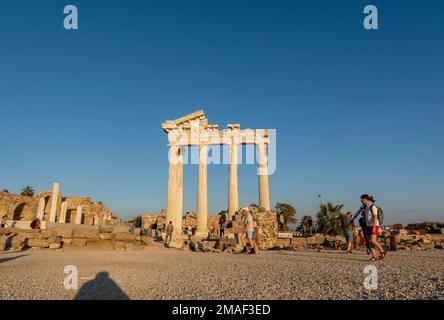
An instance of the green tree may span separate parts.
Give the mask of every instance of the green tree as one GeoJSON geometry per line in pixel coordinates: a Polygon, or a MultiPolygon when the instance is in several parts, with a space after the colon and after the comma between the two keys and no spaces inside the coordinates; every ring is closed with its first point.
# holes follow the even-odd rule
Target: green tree
{"type": "Polygon", "coordinates": [[[308,232],[313,225],[313,220],[311,216],[309,215],[304,215],[301,220],[300,226],[303,230],[304,232],[308,232]]]}
{"type": "Polygon", "coordinates": [[[296,209],[291,205],[287,203],[277,203],[275,207],[276,211],[277,212],[282,215],[283,215],[284,221],[284,229],[288,229],[288,224],[296,223],[296,209]]]}
{"type": "Polygon", "coordinates": [[[2,192],[7,193],[9,193],[9,190],[7,189],[3,189],[2,192]]]}
{"type": "Polygon", "coordinates": [[[22,189],[21,194],[23,196],[33,197],[35,194],[35,192],[32,186],[26,186],[26,187],[22,189]]]}
{"type": "Polygon", "coordinates": [[[342,226],[341,226],[343,214],[341,210],[344,206],[344,204],[334,204],[330,202],[326,202],[328,203],[322,204],[321,202],[319,210],[317,214],[317,225],[318,231],[325,234],[334,236],[342,233],[342,226]]]}
{"type": "Polygon", "coordinates": [[[140,214],[139,216],[131,218],[128,219],[127,223],[131,223],[133,224],[135,228],[140,228],[142,225],[142,217],[140,214]]]}

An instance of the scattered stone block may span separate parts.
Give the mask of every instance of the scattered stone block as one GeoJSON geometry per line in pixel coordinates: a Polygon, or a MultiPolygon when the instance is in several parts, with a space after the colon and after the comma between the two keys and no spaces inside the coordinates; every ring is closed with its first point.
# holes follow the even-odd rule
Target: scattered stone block
{"type": "Polygon", "coordinates": [[[292,238],[290,242],[292,247],[302,247],[306,245],[307,245],[307,238],[299,237],[294,237],[296,238],[292,238]]]}
{"type": "Polygon", "coordinates": [[[49,247],[49,243],[44,239],[29,239],[27,243],[28,246],[31,247],[43,248],[47,248],[49,247]]]}
{"type": "Polygon", "coordinates": [[[136,240],[137,236],[138,236],[137,234],[125,233],[115,233],[114,235],[114,239],[118,241],[131,241],[136,240]]]}
{"type": "Polygon", "coordinates": [[[128,250],[133,250],[134,248],[134,243],[125,243],[125,249],[128,250]]]}
{"type": "Polygon", "coordinates": [[[111,233],[101,233],[99,236],[100,239],[103,240],[112,240],[113,238],[113,234],[111,233]]]}
{"type": "Polygon", "coordinates": [[[65,238],[72,238],[73,236],[74,230],[70,228],[56,228],[58,229],[53,229],[53,231],[57,237],[58,236],[65,238]]]}
{"type": "Polygon", "coordinates": [[[99,234],[98,230],[84,229],[76,229],[74,233],[74,238],[89,239],[98,239],[99,235],[99,234]]]}
{"type": "Polygon", "coordinates": [[[52,230],[41,230],[40,234],[40,238],[43,239],[47,239],[53,236],[54,235],[52,230]]]}
{"type": "Polygon", "coordinates": [[[49,243],[49,248],[52,249],[60,249],[62,247],[61,243],[51,243],[50,245],[49,243]]]}
{"type": "Polygon", "coordinates": [[[72,240],[74,240],[69,238],[64,238],[63,240],[63,244],[67,244],[68,245],[72,244],[72,240]]]}
{"type": "Polygon", "coordinates": [[[87,240],[85,239],[72,239],[72,245],[77,246],[86,246],[87,242],[87,240]]]}

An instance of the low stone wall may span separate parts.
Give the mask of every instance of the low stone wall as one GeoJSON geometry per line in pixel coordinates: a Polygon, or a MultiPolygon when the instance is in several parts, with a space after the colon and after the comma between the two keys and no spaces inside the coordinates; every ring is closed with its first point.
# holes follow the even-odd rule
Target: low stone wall
{"type": "Polygon", "coordinates": [[[141,248],[152,243],[152,237],[142,236],[137,233],[132,232],[128,226],[103,226],[99,227],[93,226],[65,226],[61,227],[54,224],[50,228],[43,230],[20,230],[13,228],[0,228],[0,251],[8,250],[12,249],[17,250],[24,250],[30,248],[42,248],[57,249],[73,247],[78,247],[113,248],[119,250],[129,250],[137,248],[141,248]]]}

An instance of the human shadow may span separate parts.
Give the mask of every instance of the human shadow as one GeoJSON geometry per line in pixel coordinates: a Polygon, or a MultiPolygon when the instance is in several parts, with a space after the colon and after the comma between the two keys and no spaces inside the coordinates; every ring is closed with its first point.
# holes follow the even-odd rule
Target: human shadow
{"type": "Polygon", "coordinates": [[[24,254],[20,255],[6,258],[0,258],[0,264],[3,263],[10,261],[26,256],[28,256],[28,254],[24,254]]]}
{"type": "Polygon", "coordinates": [[[109,276],[108,272],[99,272],[93,280],[89,281],[82,286],[77,294],[73,300],[130,300],[128,296],[124,292],[109,276]]]}

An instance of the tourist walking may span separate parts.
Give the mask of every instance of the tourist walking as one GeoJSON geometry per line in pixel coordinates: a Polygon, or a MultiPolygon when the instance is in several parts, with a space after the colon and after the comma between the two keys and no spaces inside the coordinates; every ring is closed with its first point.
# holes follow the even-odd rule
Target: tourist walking
{"type": "Polygon", "coordinates": [[[248,254],[253,254],[258,252],[254,238],[254,221],[249,208],[245,207],[240,211],[245,215],[244,218],[243,227],[241,233],[241,238],[242,244],[244,248],[242,252],[246,252],[248,254]],[[248,243],[252,249],[251,251],[247,251],[247,241],[248,243]]]}
{"type": "Polygon", "coordinates": [[[367,244],[370,246],[370,251],[372,255],[371,261],[381,260],[385,257],[386,253],[383,249],[381,245],[377,240],[377,237],[379,233],[379,228],[378,209],[374,203],[374,199],[367,194],[361,195],[361,202],[364,207],[365,226],[364,236],[365,234],[367,244]],[[377,248],[379,252],[379,256],[375,253],[377,248]]]}
{"type": "Polygon", "coordinates": [[[224,235],[225,228],[226,224],[225,219],[224,220],[222,216],[219,220],[219,229],[220,237],[221,239],[224,235]]]}
{"type": "Polygon", "coordinates": [[[354,230],[353,216],[352,212],[349,211],[343,216],[342,221],[343,232],[347,243],[347,247],[346,251],[348,254],[352,254],[353,244],[353,228],[354,230]]]}
{"type": "Polygon", "coordinates": [[[166,228],[166,232],[165,245],[168,246],[170,245],[171,240],[174,229],[174,227],[172,223],[172,221],[171,220],[166,228]]]}

